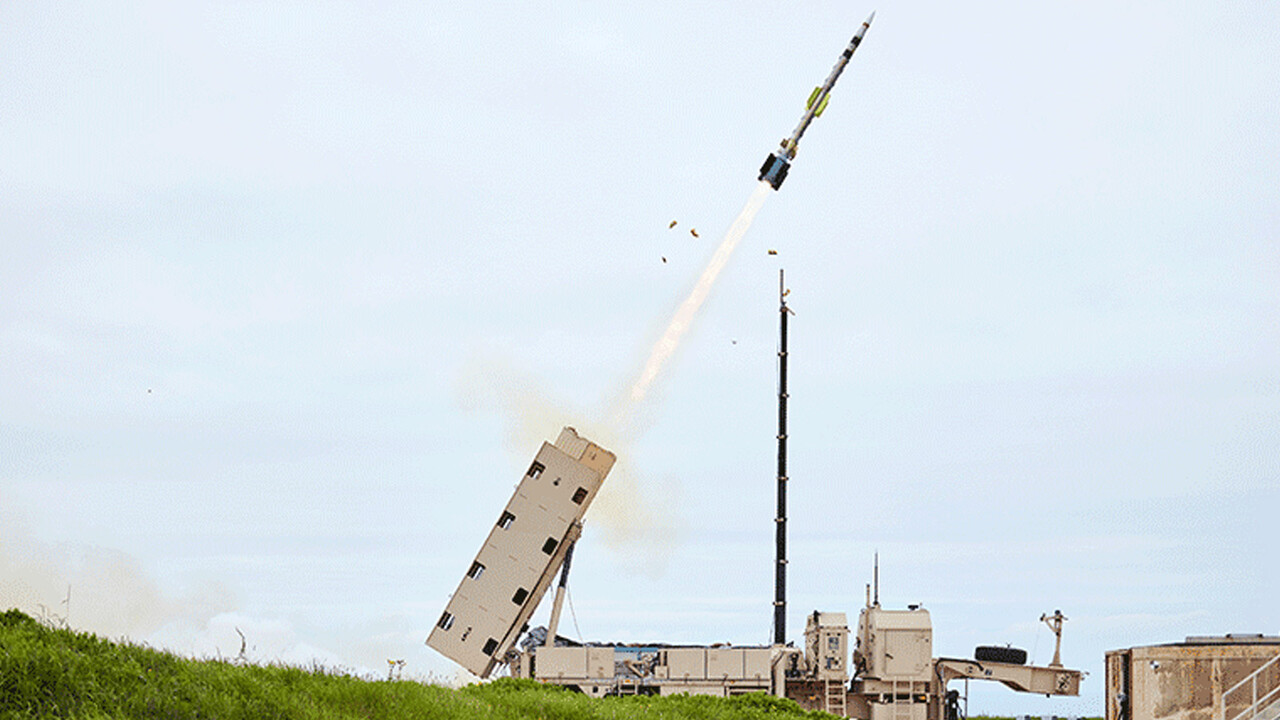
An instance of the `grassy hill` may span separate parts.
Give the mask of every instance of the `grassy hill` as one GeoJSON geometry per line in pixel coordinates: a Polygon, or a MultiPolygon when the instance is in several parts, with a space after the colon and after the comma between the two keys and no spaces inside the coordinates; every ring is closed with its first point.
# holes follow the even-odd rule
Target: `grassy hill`
{"type": "Polygon", "coordinates": [[[803,711],[791,701],[759,694],[728,699],[684,696],[663,698],[634,697],[595,699],[530,681],[506,679],[456,690],[408,681],[372,681],[318,669],[246,665],[218,660],[190,660],[141,646],[109,642],[90,634],[48,627],[14,609],[0,615],[0,719],[38,717],[185,719],[202,718],[260,720],[278,718],[396,718],[573,720],[663,718],[677,720],[833,718],[825,713],[803,711]]]}

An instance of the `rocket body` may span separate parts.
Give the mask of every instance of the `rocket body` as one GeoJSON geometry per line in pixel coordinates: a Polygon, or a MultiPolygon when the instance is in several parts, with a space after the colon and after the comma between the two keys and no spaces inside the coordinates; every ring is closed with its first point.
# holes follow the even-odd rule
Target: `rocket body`
{"type": "Polygon", "coordinates": [[[827,104],[831,90],[861,42],[875,15],[874,11],[857,31],[837,61],[831,72],[823,84],[814,90],[809,99],[804,113],[791,135],[783,140],[779,149],[769,155],[760,170],[759,179],[769,182],[775,191],[779,189],[787,174],[791,161],[795,156],[798,142],[814,119],[821,115],[827,104]]]}

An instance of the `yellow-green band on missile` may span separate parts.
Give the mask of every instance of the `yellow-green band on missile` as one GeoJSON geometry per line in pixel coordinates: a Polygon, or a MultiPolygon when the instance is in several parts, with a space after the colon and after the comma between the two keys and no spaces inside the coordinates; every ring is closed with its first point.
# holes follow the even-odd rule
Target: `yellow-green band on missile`
{"type": "MultiPolygon", "coordinates": [[[[822,91],[822,87],[815,87],[806,104],[806,109],[812,108],[814,104],[815,100],[822,91]]],[[[831,96],[828,93],[822,100],[817,109],[813,114],[814,117],[820,117],[822,113],[825,109],[831,96]]]]}

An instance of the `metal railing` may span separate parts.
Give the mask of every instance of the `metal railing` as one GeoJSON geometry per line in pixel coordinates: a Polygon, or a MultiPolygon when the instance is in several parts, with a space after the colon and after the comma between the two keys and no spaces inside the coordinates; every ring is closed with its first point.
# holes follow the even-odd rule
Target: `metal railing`
{"type": "MultiPolygon", "coordinates": [[[[1255,717],[1259,711],[1280,699],[1280,681],[1272,680],[1269,688],[1264,685],[1261,689],[1263,694],[1259,697],[1259,679],[1269,668],[1280,665],[1280,655],[1277,655],[1222,694],[1223,710],[1230,706],[1228,701],[1232,694],[1248,687],[1250,692],[1250,701],[1248,706],[1243,710],[1232,716],[1227,720],[1244,720],[1255,717]]],[[[1276,676],[1280,678],[1280,666],[1276,676]]]]}

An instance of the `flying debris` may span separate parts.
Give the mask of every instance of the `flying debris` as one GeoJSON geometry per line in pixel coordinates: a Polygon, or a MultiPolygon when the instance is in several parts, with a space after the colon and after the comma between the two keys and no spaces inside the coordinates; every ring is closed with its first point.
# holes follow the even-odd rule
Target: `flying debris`
{"type": "Polygon", "coordinates": [[[662,255],[661,259],[664,264],[666,264],[668,261],[666,257],[662,255]]]}
{"type": "Polygon", "coordinates": [[[696,238],[700,237],[700,236],[696,229],[691,228],[690,232],[692,236],[696,238]]]}
{"type": "Polygon", "coordinates": [[[768,181],[775,191],[779,189],[786,177],[791,162],[795,157],[798,143],[814,118],[819,117],[826,108],[832,88],[862,40],[874,17],[873,11],[853,37],[851,41],[840,57],[823,85],[814,89],[807,102],[806,109],[799,123],[791,135],[783,140],[780,149],[770,154],[760,169],[759,180],[768,181]]]}
{"type": "Polygon", "coordinates": [[[768,255],[775,256],[779,253],[774,249],[770,249],[767,251],[768,255]]]}
{"type": "Polygon", "coordinates": [[[676,220],[672,220],[669,225],[669,229],[673,228],[676,226],[677,222],[676,220]]]}

